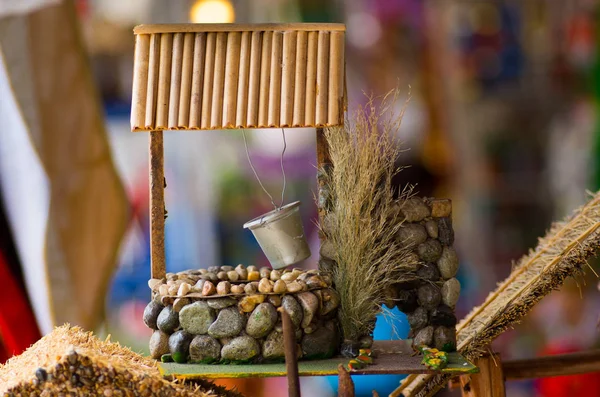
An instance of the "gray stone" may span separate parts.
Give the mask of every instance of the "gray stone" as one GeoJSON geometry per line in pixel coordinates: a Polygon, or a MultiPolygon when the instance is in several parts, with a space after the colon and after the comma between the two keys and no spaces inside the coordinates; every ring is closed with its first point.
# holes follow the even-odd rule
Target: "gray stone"
{"type": "Polygon", "coordinates": [[[222,297],[224,298],[211,299],[207,299],[207,303],[209,307],[218,310],[235,305],[237,304],[237,300],[229,297],[222,297]]]}
{"type": "Polygon", "coordinates": [[[416,335],[413,340],[413,346],[417,348],[421,346],[431,346],[433,342],[434,326],[427,326],[419,331],[416,335]]]}
{"type": "Polygon", "coordinates": [[[319,301],[317,297],[313,293],[309,292],[304,292],[297,295],[296,297],[300,304],[302,308],[303,312],[303,319],[301,323],[301,328],[306,328],[310,324],[313,319],[319,308],[319,301]]]}
{"type": "Polygon", "coordinates": [[[169,338],[169,350],[173,360],[178,363],[183,363],[187,362],[189,355],[189,346],[193,336],[182,329],[173,333],[169,338]]]}
{"type": "Polygon", "coordinates": [[[433,346],[438,349],[447,352],[451,352],[456,350],[456,332],[455,327],[437,326],[434,332],[433,339],[433,346]]]}
{"type": "Polygon", "coordinates": [[[243,328],[245,321],[245,316],[238,311],[237,307],[229,307],[219,311],[217,318],[210,326],[208,329],[208,334],[213,337],[218,339],[221,338],[232,337],[238,335],[243,328]]]}
{"type": "Polygon", "coordinates": [[[245,330],[248,335],[254,338],[261,338],[267,335],[272,330],[276,323],[278,318],[277,312],[274,306],[269,303],[261,303],[253,310],[248,319],[245,330]]]}
{"type": "Polygon", "coordinates": [[[163,354],[169,354],[169,335],[159,330],[155,330],[150,339],[149,345],[150,353],[151,357],[155,359],[160,359],[163,354]]]}
{"type": "Polygon", "coordinates": [[[439,239],[441,243],[445,245],[450,246],[454,243],[454,233],[452,225],[452,221],[450,217],[438,218],[439,239]]]}
{"type": "Polygon", "coordinates": [[[233,266],[227,265],[223,265],[225,266],[221,266],[220,269],[222,271],[228,272],[234,270],[233,266]]]}
{"type": "Polygon", "coordinates": [[[396,239],[403,247],[410,248],[414,247],[426,241],[428,236],[427,232],[423,226],[418,224],[407,224],[399,229],[396,235],[396,239]]]}
{"type": "Polygon", "coordinates": [[[284,343],[283,333],[273,330],[267,337],[263,343],[262,348],[262,354],[264,359],[270,360],[282,358],[285,356],[284,343]]]}
{"type": "Polygon", "coordinates": [[[335,260],[337,256],[335,250],[335,248],[332,242],[328,240],[324,240],[321,245],[320,251],[320,255],[322,258],[326,258],[330,259],[335,260]]]}
{"type": "Polygon", "coordinates": [[[458,258],[455,251],[453,247],[444,247],[441,256],[437,262],[438,267],[442,276],[446,280],[452,278],[455,276],[458,270],[459,263],[458,258]]]}
{"type": "Polygon", "coordinates": [[[234,361],[246,361],[258,356],[260,353],[260,347],[257,341],[249,336],[245,335],[243,336],[237,337],[228,342],[221,350],[221,355],[222,359],[234,361]]]}
{"type": "Polygon", "coordinates": [[[191,301],[189,298],[185,298],[181,297],[183,298],[178,298],[173,301],[173,310],[178,313],[182,308],[191,303],[191,301]]]}
{"type": "Polygon", "coordinates": [[[322,299],[322,304],[320,310],[320,315],[325,316],[332,312],[338,308],[340,304],[340,297],[338,293],[333,288],[329,288],[321,291],[322,299]]]}
{"type": "Polygon", "coordinates": [[[190,362],[210,363],[219,360],[221,353],[221,346],[218,340],[208,335],[199,335],[194,337],[190,344],[189,348],[190,362]]]}
{"type": "Polygon", "coordinates": [[[180,326],[179,320],[178,313],[173,310],[172,306],[167,306],[162,309],[157,319],[157,325],[158,329],[168,334],[172,333],[180,326]]]}
{"type": "Polygon", "coordinates": [[[428,239],[427,241],[419,245],[417,249],[418,254],[421,259],[426,262],[433,262],[437,261],[440,257],[442,253],[442,246],[438,240],[428,239]]]}
{"type": "Polygon", "coordinates": [[[205,301],[198,301],[183,308],[179,314],[179,320],[183,329],[192,334],[197,335],[207,334],[208,329],[215,319],[215,310],[209,307],[205,301]]]}
{"type": "Polygon", "coordinates": [[[438,226],[437,224],[434,220],[430,220],[425,223],[425,227],[428,234],[430,238],[437,239],[438,237],[438,226]]]}
{"type": "Polygon", "coordinates": [[[327,322],[324,326],[317,328],[315,332],[303,335],[301,342],[302,353],[304,358],[328,358],[333,356],[337,350],[339,340],[336,327],[333,322],[327,322]]]}
{"type": "Polygon", "coordinates": [[[407,319],[412,330],[418,330],[424,327],[428,324],[428,313],[426,309],[422,307],[419,307],[411,313],[407,313],[407,319]]]}
{"type": "Polygon", "coordinates": [[[414,197],[405,201],[402,205],[400,210],[402,215],[406,222],[418,222],[431,215],[431,211],[428,206],[424,203],[422,199],[414,197]]]}
{"type": "Polygon", "coordinates": [[[164,307],[162,304],[157,302],[153,300],[145,308],[143,314],[143,320],[147,327],[156,330],[157,328],[157,320],[159,315],[164,307]]]}
{"type": "Polygon", "coordinates": [[[290,317],[292,322],[296,328],[300,327],[303,319],[303,312],[302,308],[298,302],[294,297],[289,295],[285,295],[282,299],[282,308],[288,313],[290,317]]]}
{"type": "Polygon", "coordinates": [[[426,309],[433,309],[437,307],[441,302],[441,293],[439,288],[435,285],[427,283],[418,288],[417,294],[420,305],[426,309]]]}
{"type": "Polygon", "coordinates": [[[443,303],[451,308],[455,307],[460,295],[461,287],[460,282],[455,278],[451,278],[444,283],[441,290],[442,298],[443,303]]]}
{"type": "Polygon", "coordinates": [[[437,282],[435,281],[439,281],[441,276],[438,268],[435,263],[425,263],[420,266],[417,272],[417,276],[423,280],[437,282]]]}
{"type": "Polygon", "coordinates": [[[276,307],[280,307],[282,303],[282,299],[280,295],[269,295],[267,299],[272,305],[276,307]]]}

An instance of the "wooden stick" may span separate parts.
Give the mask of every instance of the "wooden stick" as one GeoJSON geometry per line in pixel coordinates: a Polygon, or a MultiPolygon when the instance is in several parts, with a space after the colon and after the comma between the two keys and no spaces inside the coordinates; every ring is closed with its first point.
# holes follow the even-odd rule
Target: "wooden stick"
{"type": "Polygon", "coordinates": [[[315,126],[323,126],[327,124],[327,119],[328,113],[327,109],[328,105],[328,92],[329,62],[329,32],[320,31],[318,37],[317,60],[317,77],[316,90],[317,96],[316,100],[315,121],[315,126]]]}
{"type": "Polygon", "coordinates": [[[268,127],[269,94],[270,77],[271,67],[270,69],[273,37],[273,32],[264,32],[263,37],[261,51],[260,83],[259,90],[258,127],[268,127]]]}
{"type": "Polygon", "coordinates": [[[286,310],[280,309],[280,312],[282,320],[283,329],[284,345],[286,369],[288,384],[288,395],[291,397],[300,397],[300,385],[297,358],[297,350],[294,326],[293,325],[290,317],[286,310]]]}
{"type": "MultiPolygon", "coordinates": [[[[328,143],[325,136],[324,129],[322,128],[316,128],[316,141],[317,163],[317,169],[319,170],[331,164],[331,160],[330,156],[328,143]]],[[[325,214],[325,209],[321,207],[318,211],[319,218],[319,222],[323,222],[325,214]]],[[[324,186],[324,180],[318,180],[318,187],[320,191],[324,186]]],[[[323,235],[319,232],[320,239],[322,244],[323,235]]]]}
{"type": "Polygon", "coordinates": [[[343,112],[344,68],[344,32],[330,32],[329,78],[328,95],[328,112],[327,125],[337,125],[342,124],[343,118],[343,112]]]}
{"type": "Polygon", "coordinates": [[[166,274],[165,243],[164,241],[165,211],[164,191],[165,185],[164,170],[163,131],[150,131],[150,222],[151,226],[150,231],[151,253],[151,278],[162,279],[166,274]]]}
{"type": "Polygon", "coordinates": [[[207,33],[206,46],[205,61],[204,74],[201,119],[201,128],[206,129],[210,128],[213,83],[215,54],[216,40],[216,33],[207,33]]]}
{"type": "Polygon", "coordinates": [[[251,48],[251,32],[243,32],[241,35],[239,72],[239,80],[237,86],[237,93],[235,123],[235,127],[242,128],[246,126],[247,119],[248,105],[249,75],[251,48]]]}
{"type": "Polygon", "coordinates": [[[354,397],[355,395],[354,384],[350,375],[348,371],[344,368],[343,364],[338,364],[338,397],[354,397]]]}
{"type": "Polygon", "coordinates": [[[160,54],[159,75],[157,99],[157,111],[155,127],[158,130],[162,130],[168,128],[169,93],[170,87],[173,35],[169,33],[165,33],[161,35],[160,54]]]}
{"type": "Polygon", "coordinates": [[[236,107],[238,90],[241,42],[241,32],[233,32],[228,34],[227,43],[225,74],[223,101],[224,101],[223,110],[223,116],[221,125],[226,128],[233,128],[236,124],[236,107]]]}
{"type": "Polygon", "coordinates": [[[273,35],[271,54],[270,81],[269,87],[268,114],[268,127],[275,127],[279,125],[280,120],[281,98],[282,59],[283,41],[283,33],[275,31],[273,35]]]}
{"type": "Polygon", "coordinates": [[[290,127],[293,123],[295,73],[296,55],[296,32],[292,31],[283,33],[283,52],[282,61],[281,84],[281,108],[279,125],[282,127],[290,127]]]}
{"type": "Polygon", "coordinates": [[[144,34],[170,32],[222,32],[245,31],[272,31],[276,30],[281,31],[297,30],[312,31],[326,30],[331,31],[338,30],[345,31],[345,25],[340,23],[273,23],[251,24],[224,24],[209,24],[144,24],[134,27],[134,34],[144,34]]]}
{"type": "Polygon", "coordinates": [[[181,82],[179,102],[179,110],[177,128],[181,129],[185,129],[189,128],[190,103],[192,83],[192,75],[194,63],[194,43],[195,37],[194,33],[186,33],[184,37],[181,82]]]}
{"type": "Polygon", "coordinates": [[[461,375],[462,397],[505,397],[505,391],[504,378],[499,354],[494,354],[479,358],[474,364],[478,366],[480,371],[478,374],[461,375]]]}
{"type": "Polygon", "coordinates": [[[303,125],[305,121],[306,77],[307,57],[308,35],[306,31],[299,31],[297,35],[295,67],[294,96],[294,101],[292,125],[297,126],[303,125]]]}
{"type": "Polygon", "coordinates": [[[132,101],[131,118],[131,125],[132,129],[143,128],[145,123],[145,117],[147,93],[148,81],[148,71],[150,46],[151,36],[146,34],[136,36],[135,55],[135,67],[133,79],[132,101]]]}
{"type": "Polygon", "coordinates": [[[158,89],[159,66],[160,60],[160,50],[161,34],[153,34],[150,43],[150,49],[148,69],[148,79],[147,94],[145,116],[145,128],[154,128],[156,117],[156,112],[158,89]]]}
{"type": "Polygon", "coordinates": [[[194,40],[194,55],[192,77],[192,82],[191,84],[192,90],[190,98],[190,105],[189,126],[193,129],[198,129],[201,125],[202,99],[205,61],[206,41],[206,33],[196,33],[194,40]]]}
{"type": "Polygon", "coordinates": [[[307,55],[306,78],[306,95],[305,118],[305,126],[315,126],[316,95],[317,73],[317,58],[318,36],[318,32],[308,32],[307,55]]]}
{"type": "Polygon", "coordinates": [[[250,59],[249,84],[248,91],[247,118],[246,125],[249,127],[255,127],[258,125],[259,113],[259,89],[262,78],[261,71],[261,52],[263,36],[261,32],[252,32],[251,42],[250,59]]]}
{"type": "Polygon", "coordinates": [[[218,128],[222,126],[223,103],[225,71],[225,65],[227,45],[228,34],[224,32],[218,32],[216,39],[216,48],[214,68],[213,86],[211,110],[211,128],[218,128]]]}
{"type": "Polygon", "coordinates": [[[600,372],[600,348],[595,350],[536,358],[508,361],[502,363],[503,371],[506,379],[527,379],[581,374],[596,372],[600,372]]]}
{"type": "Polygon", "coordinates": [[[183,45],[184,38],[183,33],[175,33],[173,41],[173,46],[171,68],[171,77],[169,106],[168,127],[170,129],[177,129],[179,110],[179,104],[181,87],[182,73],[183,45]]]}

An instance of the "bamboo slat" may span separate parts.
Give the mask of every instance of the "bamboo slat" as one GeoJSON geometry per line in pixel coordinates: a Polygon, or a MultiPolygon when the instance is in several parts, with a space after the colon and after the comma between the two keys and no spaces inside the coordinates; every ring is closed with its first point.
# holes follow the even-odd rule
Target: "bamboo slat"
{"type": "Polygon", "coordinates": [[[316,87],[317,81],[317,62],[318,32],[308,32],[307,55],[306,78],[306,90],[305,121],[304,125],[311,126],[315,126],[316,93],[317,93],[316,87]]]}
{"type": "Polygon", "coordinates": [[[194,40],[195,36],[194,33],[186,33],[184,37],[182,66],[181,79],[181,85],[179,101],[179,110],[177,126],[178,129],[185,129],[189,124],[190,104],[192,80],[194,49],[194,40]]]}
{"type": "Polygon", "coordinates": [[[225,65],[227,45],[227,33],[223,32],[218,32],[216,38],[216,46],[214,70],[212,99],[211,112],[211,128],[218,128],[222,125],[223,102],[223,96],[225,73],[225,65]]]}
{"type": "Polygon", "coordinates": [[[327,110],[328,102],[328,89],[329,55],[329,46],[330,38],[329,32],[320,31],[318,37],[317,62],[316,102],[315,117],[315,126],[323,126],[327,124],[327,118],[328,114],[327,110]]]}
{"type": "Polygon", "coordinates": [[[177,129],[179,110],[179,103],[182,79],[182,71],[183,45],[184,33],[174,33],[171,69],[170,95],[169,106],[168,129],[177,129]]]}
{"type": "Polygon", "coordinates": [[[258,125],[259,105],[259,92],[260,82],[262,77],[261,72],[261,63],[263,34],[260,32],[252,32],[251,42],[248,91],[248,109],[246,125],[248,127],[255,127],[258,125]]]}
{"type": "Polygon", "coordinates": [[[281,98],[282,59],[283,43],[283,32],[273,31],[273,37],[271,55],[271,65],[269,89],[268,112],[268,127],[275,127],[279,125],[280,120],[281,98]]]}
{"type": "Polygon", "coordinates": [[[173,43],[173,35],[170,33],[161,34],[160,55],[158,89],[157,97],[156,116],[156,129],[161,130],[166,129],[168,126],[169,96],[171,73],[172,47],[173,43]]]}
{"type": "Polygon", "coordinates": [[[251,32],[246,31],[241,33],[240,53],[239,62],[239,78],[237,86],[236,111],[235,122],[235,127],[242,128],[246,125],[248,106],[249,73],[250,66],[251,44],[251,32]]]}
{"type": "Polygon", "coordinates": [[[170,32],[228,32],[251,31],[287,31],[291,30],[302,31],[317,31],[321,30],[334,31],[345,31],[345,25],[340,23],[290,23],[278,24],[274,23],[252,24],[216,24],[145,24],[139,25],[134,28],[134,34],[150,34],[170,32]]]}
{"type": "Polygon", "coordinates": [[[294,86],[294,96],[293,115],[292,126],[299,126],[304,125],[305,117],[306,80],[307,47],[308,43],[308,35],[306,31],[297,32],[296,52],[294,86]]]}
{"type": "Polygon", "coordinates": [[[227,40],[226,63],[225,67],[224,98],[223,117],[221,126],[225,128],[234,128],[236,123],[236,114],[237,92],[239,76],[239,72],[241,45],[241,32],[233,32],[228,35],[227,40]]]}
{"type": "Polygon", "coordinates": [[[215,59],[216,33],[208,33],[206,39],[206,46],[205,63],[202,101],[201,124],[201,129],[209,129],[211,125],[210,121],[211,117],[212,92],[213,90],[214,65],[215,59]]]}
{"type": "Polygon", "coordinates": [[[328,74],[329,81],[328,96],[328,112],[327,125],[336,125],[343,115],[344,66],[344,33],[335,31],[330,33],[329,73],[328,74]]]}
{"type": "Polygon", "coordinates": [[[145,114],[148,80],[148,69],[150,46],[151,36],[146,34],[136,36],[135,55],[135,68],[133,80],[133,90],[131,116],[131,124],[133,128],[141,128],[145,127],[145,114]]]}
{"type": "Polygon", "coordinates": [[[261,52],[261,68],[260,79],[259,94],[258,117],[257,127],[266,127],[268,124],[268,115],[269,93],[271,66],[271,57],[273,36],[273,32],[264,32],[263,36],[261,52]]]}
{"type": "Polygon", "coordinates": [[[191,102],[190,106],[189,127],[193,129],[197,129],[201,127],[202,99],[204,76],[206,41],[206,33],[196,33],[194,39],[193,59],[192,82],[190,102],[191,102]]]}
{"type": "Polygon", "coordinates": [[[195,25],[187,28],[183,25],[145,26],[137,29],[131,120],[132,130],[252,128],[318,127],[342,124],[345,107],[344,38],[343,25],[315,24],[302,25],[297,29],[290,29],[290,24],[276,25],[251,25],[245,30],[236,25],[227,25],[230,30],[214,25],[195,25]],[[161,31],[172,26],[172,31],[161,31]]]}
{"type": "Polygon", "coordinates": [[[158,91],[158,81],[160,57],[160,50],[161,34],[152,34],[150,42],[150,49],[148,71],[148,82],[147,87],[145,116],[144,129],[152,129],[155,124],[156,106],[158,91]]]}

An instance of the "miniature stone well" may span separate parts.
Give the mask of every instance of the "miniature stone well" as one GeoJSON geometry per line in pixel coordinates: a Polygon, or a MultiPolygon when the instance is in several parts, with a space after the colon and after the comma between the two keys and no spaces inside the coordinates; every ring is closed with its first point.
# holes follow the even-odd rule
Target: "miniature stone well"
{"type": "Polygon", "coordinates": [[[234,268],[230,266],[215,266],[207,269],[189,270],[175,274],[169,272],[165,278],[149,280],[153,298],[144,311],[144,323],[154,331],[150,341],[151,354],[153,358],[179,362],[208,363],[218,362],[225,363],[282,361],[284,357],[283,331],[279,309],[284,310],[289,314],[295,329],[297,341],[300,347],[299,356],[308,359],[332,357],[338,350],[339,342],[337,310],[340,300],[336,291],[331,288],[330,276],[319,274],[316,270],[305,271],[298,269],[273,270],[267,267],[258,269],[254,266],[239,265],[234,268]]]}

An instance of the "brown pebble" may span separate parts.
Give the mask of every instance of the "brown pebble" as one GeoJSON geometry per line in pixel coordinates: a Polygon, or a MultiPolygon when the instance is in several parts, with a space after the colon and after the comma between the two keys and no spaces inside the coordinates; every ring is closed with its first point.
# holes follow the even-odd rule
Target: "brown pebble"
{"type": "Polygon", "coordinates": [[[173,309],[175,312],[179,312],[183,307],[187,305],[191,302],[189,298],[178,298],[173,301],[173,309]]]}
{"type": "Polygon", "coordinates": [[[261,267],[259,273],[261,277],[262,278],[267,278],[267,280],[270,276],[271,270],[269,267],[261,267]]]}
{"type": "Polygon", "coordinates": [[[234,282],[238,281],[240,276],[239,275],[237,271],[233,270],[234,271],[228,271],[227,274],[229,281],[234,282]]]}
{"type": "Polygon", "coordinates": [[[257,292],[257,288],[255,284],[251,283],[247,283],[244,287],[244,292],[245,290],[246,294],[254,294],[257,292]]]}
{"type": "Polygon", "coordinates": [[[169,288],[166,284],[162,284],[159,288],[159,294],[163,296],[168,295],[169,288]]]}
{"type": "Polygon", "coordinates": [[[244,285],[240,284],[236,285],[232,285],[230,291],[233,294],[239,295],[244,293],[244,285]]]}
{"type": "Polygon", "coordinates": [[[302,290],[302,286],[297,282],[295,281],[293,281],[287,284],[287,288],[288,292],[293,293],[299,292],[302,290]]]}
{"type": "Polygon", "coordinates": [[[172,295],[173,296],[177,295],[177,294],[179,287],[177,284],[174,284],[169,287],[168,288],[168,295],[172,295]]]}
{"type": "Polygon", "coordinates": [[[153,278],[148,281],[148,285],[151,290],[154,291],[158,290],[158,289],[162,284],[162,280],[160,279],[155,279],[153,278]]]}
{"type": "Polygon", "coordinates": [[[282,302],[281,296],[277,295],[270,295],[268,296],[268,300],[273,306],[277,307],[281,306],[282,302]]]}
{"type": "Polygon", "coordinates": [[[205,282],[203,286],[202,293],[203,296],[210,296],[216,293],[216,289],[213,283],[212,282],[207,280],[205,282]]]}
{"type": "Polygon", "coordinates": [[[280,294],[287,292],[287,288],[286,283],[282,280],[281,279],[276,281],[273,288],[273,292],[280,294]]]}
{"type": "Polygon", "coordinates": [[[183,282],[179,287],[177,294],[177,296],[182,297],[188,294],[191,289],[192,288],[190,284],[183,282]]]}
{"type": "Polygon", "coordinates": [[[273,290],[273,286],[272,286],[270,281],[266,278],[262,278],[259,283],[258,287],[258,291],[261,293],[267,294],[272,292],[273,290]]]}
{"type": "Polygon", "coordinates": [[[293,272],[287,272],[289,273],[285,273],[281,276],[281,280],[288,282],[290,282],[296,280],[298,276],[298,274],[293,272]]]}
{"type": "Polygon", "coordinates": [[[281,277],[281,271],[277,270],[272,270],[270,274],[270,278],[272,281],[276,281],[280,279],[281,277]]]}
{"type": "Polygon", "coordinates": [[[217,273],[217,277],[218,279],[223,281],[228,280],[228,277],[227,272],[223,271],[221,271],[217,273]]]}
{"type": "Polygon", "coordinates": [[[229,294],[231,286],[230,282],[228,281],[222,281],[218,283],[216,288],[217,294],[221,295],[225,295],[229,294]]]}
{"type": "Polygon", "coordinates": [[[248,313],[253,311],[256,306],[257,305],[264,302],[265,298],[265,295],[260,295],[256,294],[254,295],[250,295],[243,298],[242,298],[238,304],[239,309],[243,312],[248,313]]]}
{"type": "Polygon", "coordinates": [[[249,270],[247,279],[250,281],[256,281],[260,279],[260,275],[258,271],[250,271],[249,270]]]}
{"type": "Polygon", "coordinates": [[[254,271],[258,271],[258,268],[254,265],[250,265],[252,266],[248,266],[247,269],[248,272],[254,271]]]}

